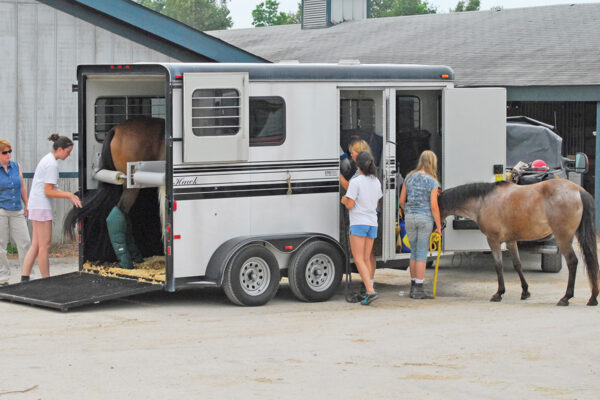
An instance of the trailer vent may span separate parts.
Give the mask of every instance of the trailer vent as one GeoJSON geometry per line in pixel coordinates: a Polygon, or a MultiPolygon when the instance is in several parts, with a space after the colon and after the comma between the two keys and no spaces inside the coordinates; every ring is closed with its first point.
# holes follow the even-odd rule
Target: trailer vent
{"type": "Polygon", "coordinates": [[[302,10],[302,29],[323,28],[347,21],[353,21],[362,20],[368,18],[368,0],[304,0],[302,10]]]}
{"type": "Polygon", "coordinates": [[[115,126],[129,119],[140,117],[149,117],[165,119],[165,99],[161,97],[138,97],[123,96],[119,97],[101,97],[96,100],[95,107],[95,137],[98,142],[103,142],[107,132],[115,126]]]}
{"type": "Polygon", "coordinates": [[[327,13],[327,0],[306,0],[303,2],[302,27],[304,29],[321,28],[329,26],[330,24],[327,13]]]}

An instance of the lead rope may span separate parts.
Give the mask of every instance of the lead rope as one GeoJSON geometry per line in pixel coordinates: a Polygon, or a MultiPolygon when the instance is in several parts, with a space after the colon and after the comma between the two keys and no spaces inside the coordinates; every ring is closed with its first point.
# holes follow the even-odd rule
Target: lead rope
{"type": "Polygon", "coordinates": [[[438,274],[439,263],[441,252],[441,236],[437,232],[433,232],[430,237],[429,249],[432,255],[434,251],[437,251],[437,255],[433,283],[433,289],[432,294],[434,299],[436,298],[436,294],[438,274]]]}

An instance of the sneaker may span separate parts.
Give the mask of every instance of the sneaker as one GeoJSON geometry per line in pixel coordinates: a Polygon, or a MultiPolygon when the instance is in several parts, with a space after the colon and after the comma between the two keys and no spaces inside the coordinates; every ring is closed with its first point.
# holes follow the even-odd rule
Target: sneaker
{"type": "Polygon", "coordinates": [[[368,305],[372,302],[378,298],[378,294],[375,290],[371,293],[366,295],[366,297],[361,301],[361,305],[368,305]]]}
{"type": "Polygon", "coordinates": [[[364,299],[367,295],[367,291],[365,286],[364,283],[361,283],[358,295],[362,297],[364,299]]]}

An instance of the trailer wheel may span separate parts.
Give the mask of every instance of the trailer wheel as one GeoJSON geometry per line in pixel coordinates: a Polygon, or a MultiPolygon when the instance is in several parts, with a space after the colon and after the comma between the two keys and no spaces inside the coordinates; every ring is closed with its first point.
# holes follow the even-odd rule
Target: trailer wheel
{"type": "Polygon", "coordinates": [[[541,268],[543,272],[558,273],[562,268],[562,255],[560,251],[555,254],[542,254],[541,259],[541,268]]]}
{"type": "Polygon", "coordinates": [[[300,301],[316,302],[325,301],[332,297],[336,291],[341,281],[343,273],[343,259],[338,250],[332,244],[322,241],[316,241],[309,243],[297,250],[291,260],[288,272],[288,277],[291,290],[300,301]]]}
{"type": "Polygon", "coordinates": [[[230,301],[237,305],[246,306],[258,306],[266,304],[269,300],[273,298],[277,291],[280,279],[280,273],[278,264],[274,255],[266,248],[260,245],[250,245],[238,251],[231,260],[225,270],[223,287],[226,295],[230,301]]]}

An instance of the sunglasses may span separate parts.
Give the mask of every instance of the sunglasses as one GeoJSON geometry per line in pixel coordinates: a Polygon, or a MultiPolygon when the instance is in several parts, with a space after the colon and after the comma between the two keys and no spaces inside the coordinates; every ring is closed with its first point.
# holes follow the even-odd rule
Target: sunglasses
{"type": "Polygon", "coordinates": [[[12,149],[4,151],[0,152],[4,155],[13,153],[12,152],[12,149]]]}

